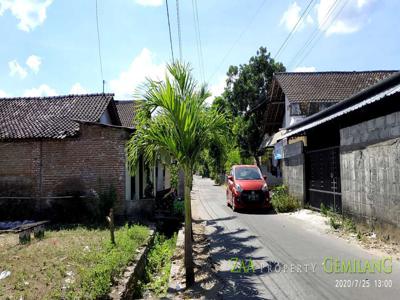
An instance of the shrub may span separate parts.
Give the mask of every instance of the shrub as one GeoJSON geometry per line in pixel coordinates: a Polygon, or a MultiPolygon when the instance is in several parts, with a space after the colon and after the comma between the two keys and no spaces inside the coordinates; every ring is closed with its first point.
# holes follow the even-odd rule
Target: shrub
{"type": "Polygon", "coordinates": [[[279,186],[278,186],[273,189],[273,193],[271,201],[272,205],[277,212],[288,212],[296,210],[300,207],[298,200],[294,197],[290,195],[289,195],[287,187],[283,185],[279,186]]]}

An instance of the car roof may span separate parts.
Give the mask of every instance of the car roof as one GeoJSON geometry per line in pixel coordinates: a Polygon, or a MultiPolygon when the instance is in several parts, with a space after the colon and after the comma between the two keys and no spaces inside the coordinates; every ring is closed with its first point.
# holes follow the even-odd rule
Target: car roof
{"type": "Polygon", "coordinates": [[[233,168],[250,167],[248,168],[258,168],[258,166],[256,165],[233,165],[233,168]]]}

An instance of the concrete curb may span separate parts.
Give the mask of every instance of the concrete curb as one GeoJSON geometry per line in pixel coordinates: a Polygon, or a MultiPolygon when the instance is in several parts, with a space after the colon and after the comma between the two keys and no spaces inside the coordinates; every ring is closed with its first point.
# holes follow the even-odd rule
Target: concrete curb
{"type": "Polygon", "coordinates": [[[137,254],[133,260],[124,271],[122,275],[118,280],[117,284],[113,286],[111,291],[108,295],[109,299],[113,299],[117,300],[122,299],[132,299],[135,293],[135,289],[139,279],[143,276],[146,264],[147,255],[154,241],[156,231],[154,226],[150,226],[150,234],[144,244],[136,250],[137,254]]]}
{"type": "Polygon", "coordinates": [[[178,231],[176,246],[172,260],[169,280],[169,284],[167,293],[168,295],[166,296],[170,299],[173,299],[175,294],[178,292],[182,291],[186,288],[180,284],[181,283],[176,280],[179,276],[179,271],[183,269],[183,257],[181,257],[183,253],[184,249],[184,228],[183,228],[178,231]]]}

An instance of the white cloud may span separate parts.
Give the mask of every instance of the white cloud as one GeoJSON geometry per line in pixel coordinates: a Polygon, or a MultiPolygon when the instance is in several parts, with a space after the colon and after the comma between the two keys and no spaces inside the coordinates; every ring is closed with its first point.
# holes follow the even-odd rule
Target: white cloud
{"type": "Polygon", "coordinates": [[[135,57],[129,66],[127,70],[121,72],[118,78],[110,81],[110,88],[115,94],[116,99],[132,99],[132,98],[138,87],[141,83],[145,82],[146,78],[159,79],[163,79],[165,72],[165,66],[162,64],[156,64],[154,61],[154,56],[148,48],[143,48],[139,55],[135,57]]]}
{"type": "Polygon", "coordinates": [[[5,91],[1,90],[0,91],[0,98],[2,98],[9,97],[9,96],[5,91]]]}
{"type": "Polygon", "coordinates": [[[86,94],[88,93],[86,89],[82,87],[80,83],[75,83],[71,88],[70,92],[68,93],[73,94],[86,94]]]}
{"type": "Polygon", "coordinates": [[[324,31],[327,36],[333,34],[347,34],[359,31],[362,27],[368,21],[370,14],[373,10],[373,4],[376,0],[352,0],[344,1],[346,0],[338,1],[335,6],[335,0],[320,0],[320,2],[316,5],[319,30],[324,31]]]}
{"type": "Polygon", "coordinates": [[[27,75],[27,71],[16,61],[18,60],[11,60],[13,61],[9,61],[8,65],[9,65],[10,72],[10,76],[13,76],[17,75],[22,79],[24,79],[27,75]]]}
{"type": "Polygon", "coordinates": [[[162,0],[136,0],[136,3],[143,6],[160,6],[162,5],[164,1],[162,0]]]}
{"type": "MultiPolygon", "coordinates": [[[[297,23],[299,21],[300,17],[301,7],[295,2],[293,2],[284,13],[280,21],[280,25],[284,24],[287,30],[291,31],[297,23]]],[[[305,27],[305,23],[309,23],[311,24],[314,22],[312,17],[310,15],[306,15],[308,16],[300,22],[297,27],[295,31],[300,30],[305,27]]]]}
{"type": "Polygon", "coordinates": [[[215,98],[219,96],[224,92],[224,87],[225,89],[226,85],[227,76],[222,76],[214,83],[216,84],[211,85],[209,89],[212,95],[206,99],[207,104],[211,104],[215,98]]]}
{"type": "Polygon", "coordinates": [[[30,68],[33,72],[38,73],[42,60],[41,58],[35,55],[30,55],[26,61],[27,66],[30,68]]]}
{"type": "Polygon", "coordinates": [[[18,28],[24,31],[28,32],[32,30],[36,27],[44,22],[46,18],[46,10],[51,4],[53,0],[0,0],[0,17],[5,11],[9,10],[19,21],[18,28]]]}
{"type": "Polygon", "coordinates": [[[25,97],[36,97],[51,96],[55,96],[59,94],[53,89],[47,85],[45,84],[43,84],[39,86],[40,87],[30,89],[25,91],[23,95],[25,97]]]}
{"type": "Polygon", "coordinates": [[[304,66],[302,67],[298,67],[293,70],[293,72],[315,72],[316,70],[316,68],[312,66],[306,67],[308,66],[304,66]]]}

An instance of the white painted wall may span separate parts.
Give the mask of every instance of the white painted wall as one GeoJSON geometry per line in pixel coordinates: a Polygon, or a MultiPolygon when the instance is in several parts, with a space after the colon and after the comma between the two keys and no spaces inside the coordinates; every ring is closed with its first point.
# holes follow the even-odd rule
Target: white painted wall
{"type": "Polygon", "coordinates": [[[100,118],[100,123],[103,124],[112,125],[111,117],[108,111],[108,109],[104,111],[100,118]]]}

